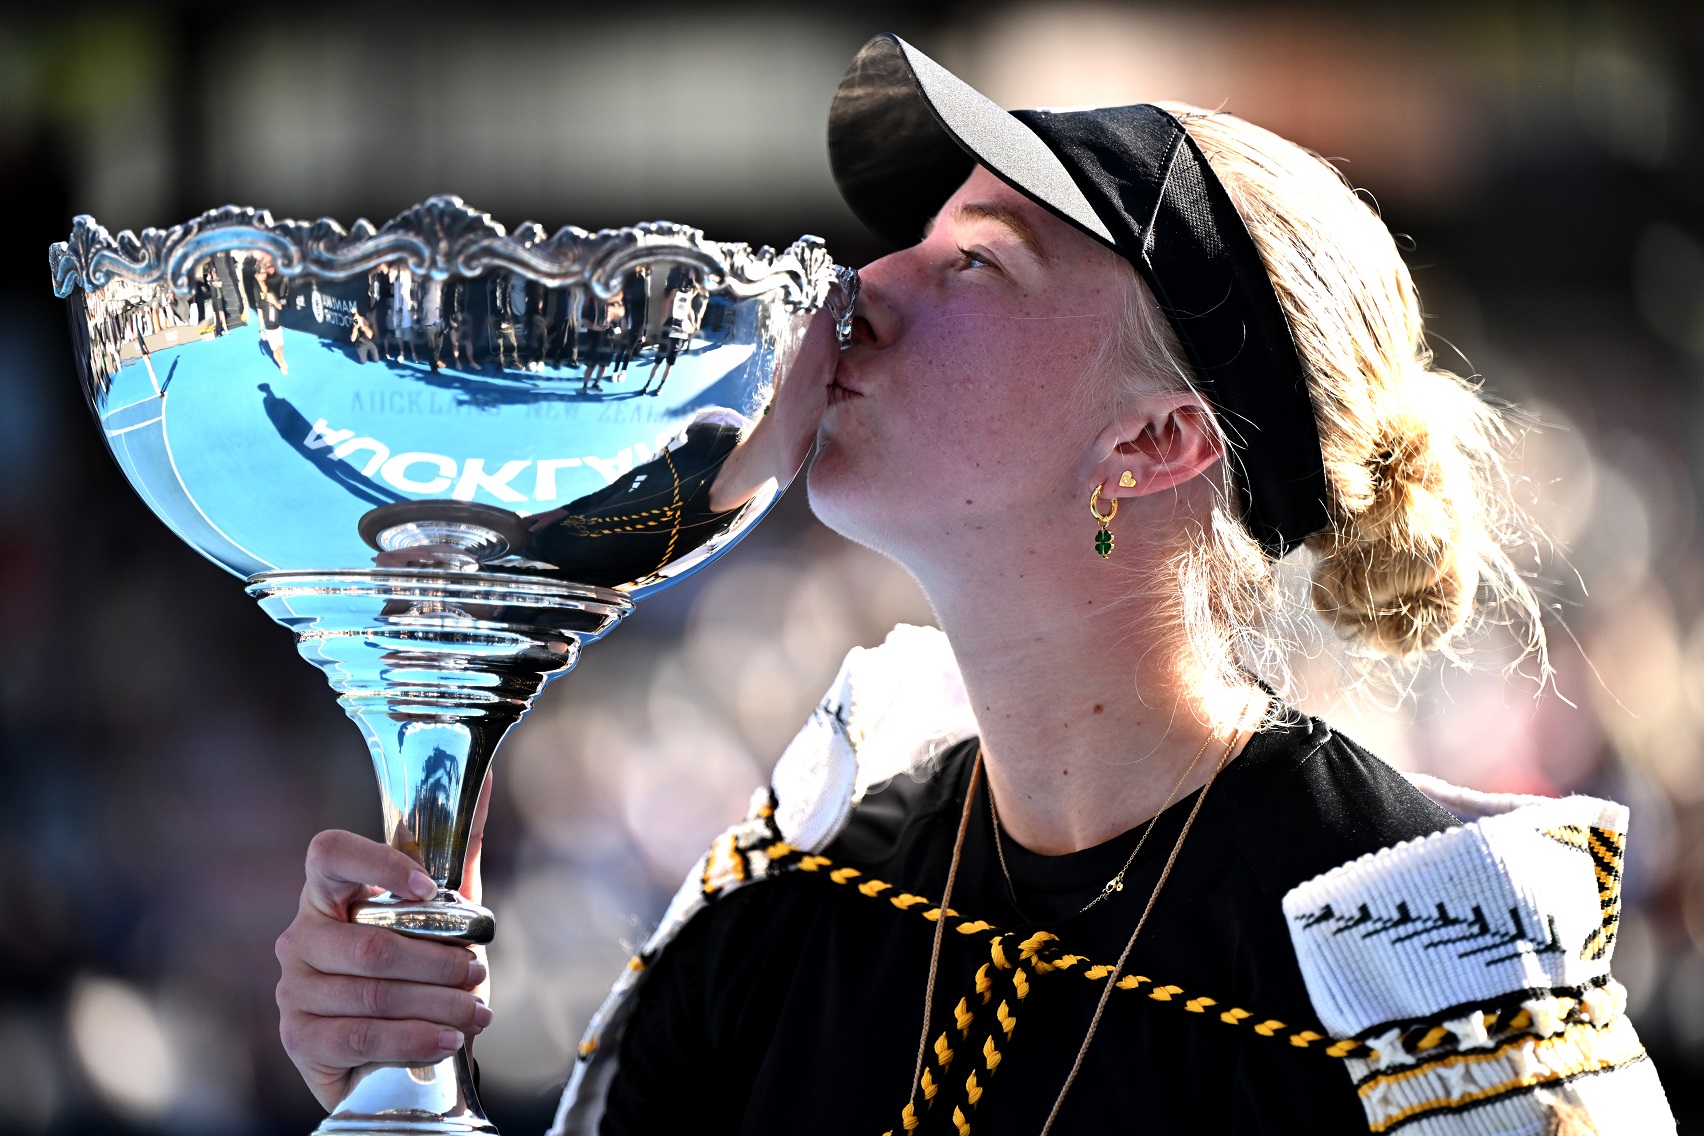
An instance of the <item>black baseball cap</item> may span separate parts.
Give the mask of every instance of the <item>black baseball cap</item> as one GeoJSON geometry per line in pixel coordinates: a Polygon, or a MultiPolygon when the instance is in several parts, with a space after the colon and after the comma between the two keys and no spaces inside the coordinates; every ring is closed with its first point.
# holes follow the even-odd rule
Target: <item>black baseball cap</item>
{"type": "Polygon", "coordinates": [[[1328,524],[1324,463],[1306,377],[1269,275],[1241,218],[1199,147],[1174,115],[1150,104],[1068,111],[1006,111],[902,39],[888,33],[873,38],[859,51],[837,89],[828,120],[830,164],[842,195],[858,218],[897,248],[919,241],[928,222],[979,164],[1017,191],[1129,260],[1146,281],[1186,351],[1201,395],[1212,405],[1228,443],[1244,523],[1269,556],[1281,557],[1328,524]]]}

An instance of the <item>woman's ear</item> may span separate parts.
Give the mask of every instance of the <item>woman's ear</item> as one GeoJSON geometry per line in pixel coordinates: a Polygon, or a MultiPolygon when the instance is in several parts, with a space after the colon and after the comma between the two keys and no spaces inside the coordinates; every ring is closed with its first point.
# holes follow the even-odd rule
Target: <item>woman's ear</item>
{"type": "Polygon", "coordinates": [[[1090,473],[1090,484],[1102,484],[1102,499],[1136,497],[1174,488],[1203,473],[1223,458],[1223,447],[1209,410],[1199,395],[1189,391],[1148,394],[1118,415],[1097,438],[1094,453],[1097,459],[1090,473]]]}

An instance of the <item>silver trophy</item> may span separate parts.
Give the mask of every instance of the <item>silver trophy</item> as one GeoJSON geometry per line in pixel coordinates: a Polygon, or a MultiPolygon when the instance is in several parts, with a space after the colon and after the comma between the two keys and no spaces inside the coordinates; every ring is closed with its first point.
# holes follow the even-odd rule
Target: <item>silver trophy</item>
{"type": "MultiPolygon", "coordinates": [[[[353,917],[407,934],[472,945],[493,939],[492,913],[459,895],[473,811],[496,747],[540,691],[644,598],[709,564],[747,532],[776,501],[793,471],[719,501],[717,479],[773,403],[815,311],[831,306],[844,344],[857,280],[808,236],[784,251],[709,241],[697,230],[664,222],[597,232],[523,225],[512,233],[452,196],[434,197],[383,226],[275,221],[267,212],[228,206],[171,229],[111,235],[86,215],[49,255],[55,291],[67,300],[85,393],[113,456],[147,504],[187,543],[235,575],[327,678],[369,745],[378,779],[387,841],[418,859],[440,890],[429,902],[377,895],[353,917]]],[[[466,1049],[435,1064],[364,1066],[319,1133],[495,1133],[475,1095],[466,1049]]]]}

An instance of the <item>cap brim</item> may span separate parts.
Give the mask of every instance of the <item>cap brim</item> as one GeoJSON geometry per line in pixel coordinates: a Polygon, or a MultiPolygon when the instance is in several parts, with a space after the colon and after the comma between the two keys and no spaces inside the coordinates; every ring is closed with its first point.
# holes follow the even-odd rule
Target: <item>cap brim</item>
{"type": "Polygon", "coordinates": [[[1118,244],[1058,156],[1028,126],[897,36],[885,33],[869,40],[859,51],[839,85],[829,113],[828,142],[831,169],[844,199],[861,221],[897,247],[915,243],[938,211],[979,163],[1021,193],[1100,242],[1116,249],[1118,244]]]}

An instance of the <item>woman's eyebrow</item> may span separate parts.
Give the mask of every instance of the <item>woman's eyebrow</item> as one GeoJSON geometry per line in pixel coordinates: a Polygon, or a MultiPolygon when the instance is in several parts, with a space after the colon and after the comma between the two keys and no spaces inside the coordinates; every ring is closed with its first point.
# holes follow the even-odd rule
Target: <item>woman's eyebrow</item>
{"type": "Polygon", "coordinates": [[[959,205],[955,212],[956,219],[961,222],[986,221],[1000,225],[1006,229],[1043,264],[1049,263],[1050,259],[1032,230],[1015,211],[1006,206],[995,203],[968,202],[959,205]]]}

